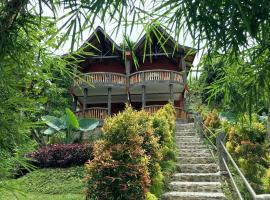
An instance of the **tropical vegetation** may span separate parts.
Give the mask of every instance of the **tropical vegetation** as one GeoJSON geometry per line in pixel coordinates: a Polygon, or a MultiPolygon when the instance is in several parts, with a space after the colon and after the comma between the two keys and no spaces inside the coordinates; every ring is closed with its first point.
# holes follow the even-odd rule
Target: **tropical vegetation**
{"type": "MultiPolygon", "coordinates": [[[[252,127],[252,113],[260,114],[267,111],[270,116],[270,69],[269,65],[270,35],[270,0],[226,0],[222,1],[194,0],[179,1],[171,0],[147,2],[143,1],[105,1],[95,0],[91,1],[65,0],[61,1],[51,0],[30,1],[26,0],[9,0],[0,2],[0,134],[0,189],[11,189],[2,181],[12,175],[17,167],[21,166],[29,170],[33,169],[26,154],[46,145],[43,133],[45,125],[41,117],[47,115],[61,117],[64,113],[64,108],[69,107],[71,101],[68,89],[74,77],[74,68],[65,66],[74,66],[69,60],[78,61],[73,55],[81,53],[82,49],[74,51],[82,36],[83,30],[94,28],[94,23],[109,23],[113,26],[113,32],[117,34],[122,26],[125,35],[139,24],[148,34],[152,28],[158,37],[163,37],[152,24],[157,24],[165,27],[177,36],[182,32],[185,38],[190,36],[198,50],[202,48],[207,51],[209,56],[205,62],[211,65],[206,75],[210,78],[205,86],[205,92],[210,99],[203,98],[203,101],[214,102],[218,108],[225,112],[233,112],[240,120],[244,118],[244,113],[248,113],[249,127],[252,127]],[[54,51],[67,41],[71,38],[70,47],[72,54],[64,58],[55,55],[54,51]],[[57,29],[56,22],[62,22],[62,26],[57,29]],[[49,10],[52,14],[48,17],[45,10],[49,10]],[[58,10],[63,10],[60,15],[58,10]]],[[[229,128],[228,132],[235,133],[231,137],[237,143],[228,144],[228,148],[235,152],[235,156],[244,167],[248,157],[243,157],[242,150],[246,148],[253,148],[254,144],[263,142],[256,137],[264,131],[258,130],[255,134],[253,129],[239,128],[239,124],[232,124],[234,131],[229,128]],[[248,138],[248,143],[240,142],[248,138]]],[[[168,139],[159,145],[165,155],[169,155],[171,142],[165,134],[160,136],[168,139]]],[[[147,148],[142,143],[138,143],[138,149],[147,148]]],[[[147,161],[146,157],[137,162],[141,164],[147,161]]],[[[269,159],[266,174],[269,178],[269,159]]],[[[145,165],[142,168],[145,173],[149,167],[145,165]]],[[[270,127],[270,122],[267,127],[269,139],[270,127]]],[[[146,193],[147,197],[152,198],[152,194],[146,193]]],[[[140,154],[139,158],[144,158],[145,154],[140,154]]],[[[157,162],[162,167],[162,160],[157,162]]],[[[148,179],[143,186],[147,187],[148,179]]],[[[112,141],[104,139],[105,143],[112,141]]],[[[139,187],[141,192],[145,195],[144,191],[139,187]]],[[[147,40],[149,45],[152,40],[147,40]]],[[[138,138],[144,138],[141,134],[138,138]]]]}

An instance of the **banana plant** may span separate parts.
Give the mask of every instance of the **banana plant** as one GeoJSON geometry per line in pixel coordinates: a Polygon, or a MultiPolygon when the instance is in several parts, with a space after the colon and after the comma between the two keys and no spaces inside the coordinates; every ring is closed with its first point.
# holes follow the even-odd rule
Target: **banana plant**
{"type": "Polygon", "coordinates": [[[65,142],[67,143],[71,143],[72,141],[72,133],[80,131],[81,137],[83,132],[86,132],[91,131],[96,128],[99,124],[99,121],[95,119],[88,119],[84,118],[82,119],[78,119],[75,115],[70,109],[66,108],[65,110],[65,114],[59,118],[54,116],[47,115],[42,117],[42,120],[46,123],[49,128],[44,131],[44,134],[50,136],[55,135],[53,134],[64,132],[65,134],[65,142]]]}

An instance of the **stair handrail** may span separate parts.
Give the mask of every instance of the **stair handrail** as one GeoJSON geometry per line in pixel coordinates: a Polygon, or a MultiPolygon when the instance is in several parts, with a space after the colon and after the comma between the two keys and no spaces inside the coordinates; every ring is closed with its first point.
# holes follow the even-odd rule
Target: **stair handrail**
{"type": "Polygon", "coordinates": [[[199,133],[200,135],[204,137],[209,141],[211,145],[214,149],[215,150],[217,151],[217,147],[216,146],[207,135],[204,130],[205,127],[213,136],[215,134],[206,126],[205,125],[203,122],[202,117],[198,114],[196,113],[194,116],[194,122],[196,130],[198,127],[199,133]]]}
{"type": "Polygon", "coordinates": [[[232,165],[237,172],[240,177],[243,181],[251,196],[254,200],[270,200],[270,194],[256,194],[256,193],[236,163],[231,155],[226,148],[224,144],[225,137],[225,133],[221,132],[217,135],[216,140],[216,145],[214,145],[212,141],[206,135],[203,129],[203,127],[207,129],[211,134],[215,134],[203,123],[202,118],[197,112],[194,116],[194,122],[195,128],[199,127],[199,131],[202,136],[206,138],[217,151],[219,160],[219,164],[221,173],[228,173],[229,176],[232,182],[238,196],[240,200],[244,200],[240,191],[228,166],[227,160],[229,159],[229,160],[232,164],[232,165]]]}
{"type": "Polygon", "coordinates": [[[247,179],[244,175],[241,170],[238,166],[234,160],[232,156],[228,151],[225,146],[222,138],[226,135],[223,133],[218,134],[223,136],[221,137],[216,137],[218,138],[217,140],[220,162],[222,166],[221,167],[221,168],[226,169],[231,179],[239,197],[242,200],[243,198],[237,186],[230,170],[228,166],[228,165],[227,161],[229,157],[229,160],[232,164],[234,168],[237,172],[240,177],[243,181],[252,198],[255,200],[270,200],[270,194],[256,194],[256,193],[250,184],[247,179]]]}

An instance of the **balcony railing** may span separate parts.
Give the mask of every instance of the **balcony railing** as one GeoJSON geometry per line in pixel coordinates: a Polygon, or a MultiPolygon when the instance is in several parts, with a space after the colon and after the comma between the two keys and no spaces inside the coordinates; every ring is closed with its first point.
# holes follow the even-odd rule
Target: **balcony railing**
{"type": "Polygon", "coordinates": [[[183,83],[183,77],[181,73],[179,72],[167,70],[145,70],[147,71],[142,71],[136,72],[130,75],[130,83],[131,85],[136,84],[138,84],[151,81],[168,81],[174,83],[183,83]]]}
{"type": "Polygon", "coordinates": [[[151,114],[155,113],[156,112],[164,106],[162,105],[152,105],[150,106],[145,106],[144,109],[145,111],[151,114]]]}
{"type": "Polygon", "coordinates": [[[92,73],[86,73],[81,75],[76,81],[77,84],[80,85],[89,83],[90,84],[102,84],[121,85],[125,85],[126,83],[126,75],[124,74],[108,72],[94,72],[92,73]]]}
{"type": "MultiPolygon", "coordinates": [[[[164,106],[162,105],[152,105],[150,106],[146,106],[145,105],[144,110],[147,112],[151,114],[155,113],[156,112],[164,106]]],[[[187,114],[183,109],[178,107],[174,107],[176,112],[176,118],[178,118],[187,120],[187,114]]]]}
{"type": "Polygon", "coordinates": [[[88,108],[85,110],[85,114],[83,116],[83,111],[77,111],[76,114],[78,117],[88,118],[103,119],[105,119],[108,115],[108,110],[107,108],[99,107],[91,107],[93,108],[88,108]]]}

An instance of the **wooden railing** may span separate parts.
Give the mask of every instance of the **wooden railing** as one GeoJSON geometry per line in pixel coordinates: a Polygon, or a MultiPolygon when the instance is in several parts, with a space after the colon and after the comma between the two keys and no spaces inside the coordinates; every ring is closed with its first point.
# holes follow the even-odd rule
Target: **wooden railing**
{"type": "Polygon", "coordinates": [[[107,108],[99,107],[93,107],[91,108],[87,108],[85,111],[85,115],[83,115],[83,111],[77,111],[76,114],[78,117],[88,118],[103,119],[105,119],[108,115],[108,110],[107,108]]]}
{"type": "Polygon", "coordinates": [[[167,70],[148,70],[144,71],[139,71],[134,73],[130,75],[130,85],[142,83],[150,81],[168,81],[176,83],[183,83],[183,77],[181,73],[179,72],[167,70]]]}
{"type": "MultiPolygon", "coordinates": [[[[156,112],[164,106],[162,105],[149,105],[151,106],[146,106],[145,105],[144,110],[147,112],[151,114],[155,113],[156,112]]],[[[178,107],[174,107],[176,112],[176,118],[178,118],[187,120],[187,114],[183,109],[178,107]]]]}
{"type": "Polygon", "coordinates": [[[90,84],[108,84],[121,85],[125,85],[126,83],[126,75],[124,74],[108,72],[93,72],[91,73],[86,73],[81,75],[76,81],[77,84],[80,85],[89,83],[90,84]]]}
{"type": "Polygon", "coordinates": [[[175,107],[176,113],[176,118],[178,118],[187,120],[188,119],[187,114],[188,113],[181,108],[177,107],[175,107]]]}
{"type": "Polygon", "coordinates": [[[155,113],[156,112],[164,106],[162,105],[152,105],[150,106],[145,106],[144,109],[145,111],[151,114],[155,113]]]}

